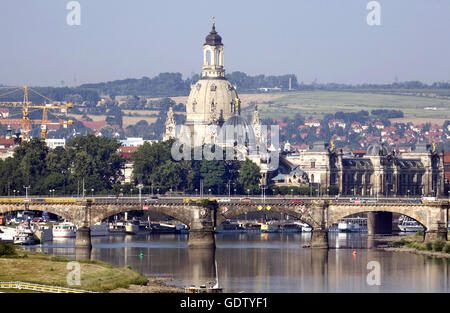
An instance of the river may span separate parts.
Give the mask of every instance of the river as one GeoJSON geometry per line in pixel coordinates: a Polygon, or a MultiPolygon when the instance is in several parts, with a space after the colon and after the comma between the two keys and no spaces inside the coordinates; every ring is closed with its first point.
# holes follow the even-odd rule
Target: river
{"type": "MultiPolygon", "coordinates": [[[[375,245],[366,234],[329,233],[330,250],[302,248],[309,241],[311,233],[276,234],[216,234],[216,250],[186,250],[187,235],[164,234],[140,235],[117,235],[92,238],[91,260],[99,260],[123,267],[128,266],[149,276],[173,277],[171,284],[181,287],[215,282],[217,271],[220,285],[225,292],[257,292],[278,293],[303,292],[450,292],[450,260],[399,252],[389,252],[371,248],[375,245]]],[[[59,239],[28,248],[55,255],[75,258],[74,239],[59,239]]]]}

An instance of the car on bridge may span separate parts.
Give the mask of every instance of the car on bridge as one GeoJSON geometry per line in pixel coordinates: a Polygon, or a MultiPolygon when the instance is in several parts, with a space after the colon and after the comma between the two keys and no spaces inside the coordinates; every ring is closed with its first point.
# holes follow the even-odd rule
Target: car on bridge
{"type": "Polygon", "coordinates": [[[144,201],[147,202],[154,202],[159,200],[160,199],[156,196],[153,196],[148,198],[144,201]]]}
{"type": "Polygon", "coordinates": [[[222,198],[218,199],[218,202],[231,202],[231,199],[229,198],[222,198]]]}
{"type": "Polygon", "coordinates": [[[300,204],[304,204],[304,201],[303,200],[295,199],[290,199],[289,203],[290,202],[291,203],[300,204]]]}
{"type": "Polygon", "coordinates": [[[239,200],[242,202],[247,203],[249,203],[253,201],[249,198],[243,198],[239,200]]]}
{"type": "Polygon", "coordinates": [[[351,203],[360,204],[365,203],[366,201],[366,200],[359,198],[355,197],[357,198],[350,198],[349,202],[351,203]]]}

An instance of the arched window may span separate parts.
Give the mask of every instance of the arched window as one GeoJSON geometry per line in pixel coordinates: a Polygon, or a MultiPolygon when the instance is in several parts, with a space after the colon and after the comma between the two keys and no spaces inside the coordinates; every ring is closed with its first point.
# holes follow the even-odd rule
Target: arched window
{"type": "Polygon", "coordinates": [[[206,52],[206,63],[207,65],[211,65],[212,62],[210,61],[212,61],[211,56],[211,52],[212,51],[208,50],[206,52]]]}

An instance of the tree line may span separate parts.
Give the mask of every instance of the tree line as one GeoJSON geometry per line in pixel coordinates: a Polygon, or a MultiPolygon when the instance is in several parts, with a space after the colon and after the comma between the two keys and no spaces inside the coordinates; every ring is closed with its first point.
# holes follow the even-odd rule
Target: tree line
{"type": "Polygon", "coordinates": [[[221,161],[217,160],[185,161],[174,161],[171,157],[171,146],[173,141],[154,143],[145,143],[133,153],[131,159],[134,163],[132,178],[132,183],[123,184],[123,168],[127,160],[117,153],[120,144],[115,138],[90,135],[76,137],[67,143],[65,148],[61,147],[51,150],[46,146],[45,141],[35,137],[15,148],[13,156],[0,161],[0,195],[5,196],[24,196],[27,188],[28,195],[79,195],[104,194],[132,193],[136,189],[138,184],[144,184],[144,193],[165,193],[169,192],[200,193],[200,182],[203,181],[204,193],[219,194],[235,193],[242,194],[249,193],[256,194],[260,191],[259,184],[261,176],[259,167],[249,160],[243,161],[221,161]]]}

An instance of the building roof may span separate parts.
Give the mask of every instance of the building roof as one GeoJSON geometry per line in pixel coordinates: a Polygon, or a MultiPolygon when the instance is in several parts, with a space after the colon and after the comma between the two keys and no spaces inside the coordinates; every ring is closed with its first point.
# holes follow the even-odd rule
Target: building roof
{"type": "Polygon", "coordinates": [[[444,163],[446,164],[450,164],[450,152],[444,152],[444,163]]]}
{"type": "Polygon", "coordinates": [[[205,40],[205,45],[212,45],[210,46],[222,45],[222,39],[220,35],[216,32],[215,27],[215,22],[213,22],[212,30],[210,32],[206,37],[205,40]]]}
{"type": "Polygon", "coordinates": [[[16,138],[12,137],[8,139],[5,139],[7,138],[3,136],[1,137],[0,138],[0,146],[5,146],[3,147],[7,148],[13,145],[14,145],[15,141],[15,139],[16,138]]]}
{"type": "Polygon", "coordinates": [[[278,175],[272,178],[272,181],[284,181],[285,177],[285,174],[283,174],[279,173],[278,175]]]}
{"type": "Polygon", "coordinates": [[[368,168],[372,168],[372,163],[370,159],[356,158],[344,158],[342,162],[344,167],[353,167],[362,168],[360,167],[368,168]]]}
{"type": "Polygon", "coordinates": [[[134,146],[122,146],[118,148],[117,152],[123,157],[127,160],[130,160],[131,156],[132,153],[137,151],[138,149],[138,147],[134,146]]]}

